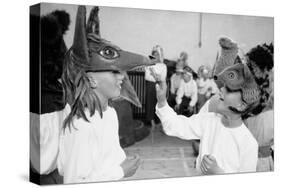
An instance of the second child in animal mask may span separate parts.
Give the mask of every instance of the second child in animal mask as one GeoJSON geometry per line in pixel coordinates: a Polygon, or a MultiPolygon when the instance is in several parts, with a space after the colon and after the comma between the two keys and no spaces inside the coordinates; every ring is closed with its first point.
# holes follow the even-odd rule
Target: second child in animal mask
{"type": "Polygon", "coordinates": [[[252,71],[251,67],[256,67],[254,62],[251,61],[246,64],[236,64],[227,68],[215,77],[223,86],[220,91],[219,95],[219,101],[215,112],[199,113],[188,118],[177,114],[167,104],[165,95],[167,87],[165,82],[159,82],[156,88],[158,102],[156,108],[156,112],[162,123],[164,131],[167,135],[174,136],[184,139],[200,139],[200,143],[199,154],[196,163],[196,168],[200,173],[205,174],[240,173],[241,172],[255,172],[258,158],[258,143],[243,122],[242,117],[253,112],[258,105],[262,96],[254,77],[256,72],[252,71]]]}
{"type": "MultiPolygon", "coordinates": [[[[257,75],[255,76],[259,86],[262,91],[262,96],[259,104],[252,113],[242,118],[248,128],[252,134],[256,139],[259,145],[258,156],[257,171],[272,171],[274,168],[273,157],[272,159],[271,153],[274,141],[274,125],[273,94],[274,96],[273,87],[273,64],[274,66],[273,57],[273,44],[268,45],[264,44],[262,45],[258,45],[250,50],[245,57],[254,65],[257,75]]],[[[199,113],[210,112],[215,112],[220,98],[216,95],[207,101],[199,113]]]]}

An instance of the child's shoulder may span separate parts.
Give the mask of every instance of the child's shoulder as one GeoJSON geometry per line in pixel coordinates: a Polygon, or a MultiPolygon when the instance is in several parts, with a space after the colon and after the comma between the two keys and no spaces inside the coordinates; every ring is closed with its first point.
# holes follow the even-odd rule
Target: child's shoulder
{"type": "Polygon", "coordinates": [[[114,107],[110,106],[109,105],[107,109],[107,113],[108,113],[112,115],[117,116],[117,113],[114,107]]]}
{"type": "Polygon", "coordinates": [[[242,129],[240,129],[241,131],[240,130],[239,135],[241,139],[242,144],[245,145],[246,145],[246,142],[249,146],[250,145],[254,147],[258,147],[258,143],[254,136],[253,135],[250,131],[246,126],[243,122],[240,128],[242,129]]]}
{"type": "Polygon", "coordinates": [[[213,124],[217,125],[218,123],[219,121],[220,123],[221,117],[219,114],[213,112],[203,111],[205,112],[201,112],[198,114],[194,115],[195,117],[200,119],[204,121],[205,122],[207,123],[205,124],[213,124]]]}

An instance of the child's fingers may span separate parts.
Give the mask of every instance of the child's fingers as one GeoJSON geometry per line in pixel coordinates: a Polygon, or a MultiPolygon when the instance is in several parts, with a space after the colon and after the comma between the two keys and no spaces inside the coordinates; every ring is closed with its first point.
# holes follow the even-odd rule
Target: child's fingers
{"type": "Polygon", "coordinates": [[[165,89],[165,85],[163,84],[166,84],[162,81],[158,81],[157,83],[156,81],[156,90],[159,90],[157,91],[165,89]]]}
{"type": "Polygon", "coordinates": [[[206,161],[206,160],[203,159],[202,161],[202,165],[207,172],[209,168],[209,166],[206,161]]]}
{"type": "Polygon", "coordinates": [[[201,166],[200,167],[201,172],[205,175],[206,174],[206,170],[201,166]]]}
{"type": "Polygon", "coordinates": [[[211,165],[213,163],[213,159],[212,161],[208,156],[209,155],[205,155],[203,158],[204,161],[209,165],[211,165]]]}
{"type": "Polygon", "coordinates": [[[201,170],[203,174],[206,174],[207,173],[207,169],[204,162],[202,160],[200,167],[201,170]]]}
{"type": "Polygon", "coordinates": [[[207,157],[208,161],[215,162],[216,161],[215,157],[214,157],[211,155],[207,155],[207,157]]]}
{"type": "Polygon", "coordinates": [[[211,168],[212,163],[210,163],[210,160],[209,162],[206,158],[204,163],[207,170],[211,168]]]}
{"type": "Polygon", "coordinates": [[[160,86],[157,82],[156,86],[156,90],[159,91],[160,90],[160,86]]]}

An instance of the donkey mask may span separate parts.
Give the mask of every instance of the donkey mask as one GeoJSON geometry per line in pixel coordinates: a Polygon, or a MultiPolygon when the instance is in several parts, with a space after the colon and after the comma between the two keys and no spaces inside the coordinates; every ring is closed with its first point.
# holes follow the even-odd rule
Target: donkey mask
{"type": "Polygon", "coordinates": [[[72,114],[87,120],[84,113],[85,106],[89,109],[91,115],[94,114],[96,109],[102,114],[99,104],[99,100],[93,92],[89,85],[89,81],[86,72],[116,71],[124,73],[125,77],[122,84],[121,97],[141,108],[141,104],[133,87],[126,73],[126,71],[134,69],[139,67],[153,65],[154,63],[144,56],[123,50],[106,40],[101,38],[100,33],[98,11],[99,13],[99,7],[93,7],[90,14],[86,25],[86,6],[79,6],[77,13],[73,44],[67,53],[62,80],[64,87],[66,100],[71,106],[72,110],[72,114]]]}

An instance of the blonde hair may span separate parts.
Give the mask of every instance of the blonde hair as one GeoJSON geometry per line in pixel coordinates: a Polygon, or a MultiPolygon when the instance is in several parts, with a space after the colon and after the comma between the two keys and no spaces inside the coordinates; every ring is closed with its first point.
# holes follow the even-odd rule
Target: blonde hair
{"type": "Polygon", "coordinates": [[[64,121],[63,125],[63,129],[68,128],[74,127],[73,122],[74,117],[80,118],[82,117],[85,121],[89,122],[88,118],[86,117],[85,110],[88,109],[91,116],[95,114],[96,108],[99,112],[102,118],[102,112],[101,103],[97,95],[91,86],[89,78],[86,70],[82,67],[78,66],[80,63],[73,53],[71,53],[71,49],[67,52],[64,64],[62,78],[62,82],[64,93],[64,98],[66,102],[70,105],[71,111],[64,121]]]}

